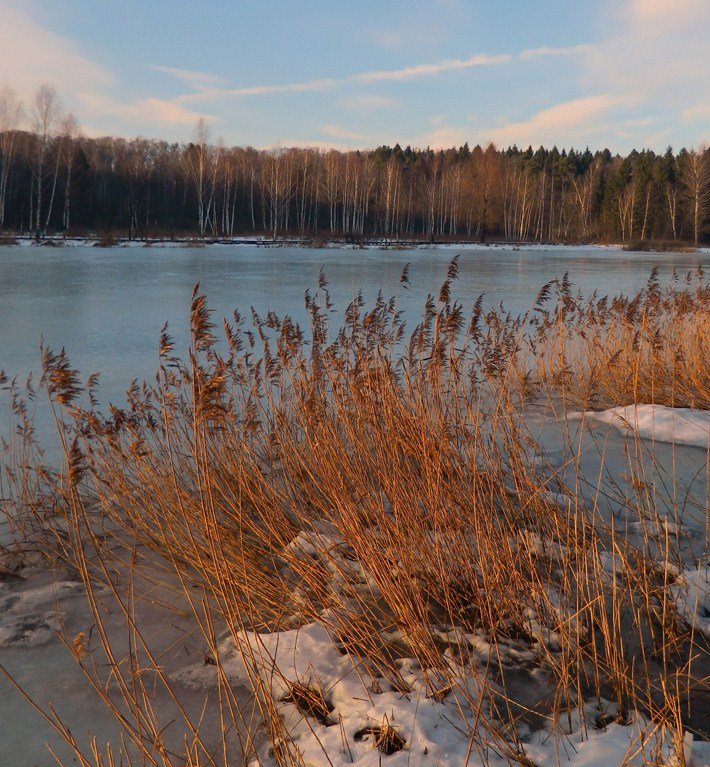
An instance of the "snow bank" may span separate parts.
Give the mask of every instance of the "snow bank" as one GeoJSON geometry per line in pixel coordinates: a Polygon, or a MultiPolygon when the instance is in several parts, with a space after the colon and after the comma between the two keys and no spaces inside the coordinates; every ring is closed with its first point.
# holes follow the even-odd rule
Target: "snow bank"
{"type": "Polygon", "coordinates": [[[687,408],[672,408],[659,405],[637,404],[624,407],[616,407],[602,412],[588,411],[567,414],[568,421],[585,420],[609,424],[621,430],[628,430],[642,438],[671,443],[700,447],[706,449],[710,446],[710,412],[687,408]]]}
{"type": "MultiPolygon", "coordinates": [[[[495,726],[484,687],[484,670],[470,665],[465,678],[461,667],[458,685],[444,685],[439,694],[431,695],[431,683],[437,672],[420,668],[414,659],[400,660],[400,672],[407,688],[398,690],[357,658],[343,652],[322,624],[312,623],[298,629],[267,634],[244,632],[236,635],[241,651],[231,637],[220,642],[219,656],[230,682],[244,681],[246,670],[238,659],[242,653],[253,658],[253,665],[278,706],[279,714],[306,767],[359,765],[363,767],[451,767],[464,764],[500,766],[510,763],[494,745],[480,722],[482,717],[495,726]],[[300,710],[293,700],[293,684],[319,691],[330,710],[323,721],[300,710]],[[386,756],[376,747],[382,728],[392,727],[403,741],[402,749],[386,756]],[[479,754],[475,742],[489,742],[479,754]],[[480,723],[472,738],[471,725],[475,720],[480,723]]],[[[585,706],[582,715],[575,711],[539,731],[523,734],[525,755],[535,764],[560,764],[574,766],[616,767],[620,764],[641,764],[659,746],[667,757],[670,749],[649,734],[653,728],[637,713],[625,724],[615,722],[615,705],[603,701],[585,706]],[[598,726],[601,713],[609,715],[607,726],[598,726]]],[[[217,668],[200,664],[184,670],[181,679],[203,687],[217,682],[217,668]]],[[[277,763],[272,752],[260,762],[268,767],[277,763]]]]}

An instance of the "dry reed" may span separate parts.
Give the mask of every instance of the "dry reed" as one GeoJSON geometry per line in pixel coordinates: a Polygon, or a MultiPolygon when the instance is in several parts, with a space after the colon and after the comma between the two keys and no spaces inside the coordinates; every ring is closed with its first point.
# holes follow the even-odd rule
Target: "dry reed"
{"type": "MultiPolygon", "coordinates": [[[[26,438],[8,449],[17,456],[7,475],[17,504],[5,515],[23,540],[31,530],[55,531],[58,552],[83,578],[114,683],[111,690],[81,644],[66,640],[144,763],[164,766],[178,764],[161,737],[164,724],[144,680],[150,675],[181,705],[133,617],[133,595],[118,588],[115,568],[131,574],[134,547],[150,549],[176,574],[220,676],[217,710],[226,736],[217,750],[201,739],[200,724],[183,711],[187,736],[182,764],[227,765],[229,733],[237,733],[243,760],[256,757],[254,715],[235,699],[221,663],[218,636],[228,631],[241,653],[277,763],[298,765],[300,757],[262,673],[265,649],[243,641],[244,632],[264,632],[319,622],[368,678],[407,691],[400,661],[414,657],[435,697],[454,690],[465,704],[461,720],[482,759],[490,746],[514,763],[526,763],[520,727],[548,726],[562,741],[575,710],[582,719],[588,700],[611,701],[612,715],[599,708],[598,727],[637,708],[672,732],[680,745],[685,729],[699,727],[692,694],[708,671],[706,640],[679,619],[668,587],[680,563],[679,542],[669,534],[640,453],[629,455],[629,472],[636,478],[630,513],[643,522],[643,543],[635,546],[602,511],[602,477],[582,478],[574,445],[568,447],[573,486],[535,458],[539,447],[526,425],[526,405],[546,401],[564,412],[643,402],[710,408],[708,288],[701,272],[662,290],[655,272],[637,297],[581,299],[566,278],[543,287],[531,312],[517,319],[475,303],[468,318],[451,293],[459,268],[455,258],[438,296],[427,297],[420,324],[407,335],[395,299],[378,298],[370,309],[358,295],[346,309],[341,328],[329,327],[331,303],[324,273],[306,302],[311,324],[308,334],[288,317],[253,315],[249,326],[237,312],[219,341],[205,298],[195,288],[191,310],[191,342],[186,363],[176,357],[166,328],[160,338],[160,368],[154,384],[131,387],[125,407],[102,414],[90,395],[88,407],[78,402],[82,389],[64,354],[43,350],[44,384],[52,402],[67,464],[53,475],[38,462],[25,403],[12,401],[26,438]],[[115,655],[104,632],[96,591],[99,583],[109,588],[125,615],[131,648],[124,660],[115,655]],[[550,684],[534,699],[519,694],[513,658],[525,656],[529,668],[544,669],[550,684]],[[472,661],[464,635],[474,635],[491,649],[487,658],[472,661]]],[[[291,686],[289,695],[306,716],[327,722],[331,711],[316,680],[291,686]]],[[[404,747],[405,736],[385,723],[364,731],[384,753],[404,747]]],[[[81,764],[113,764],[115,750],[81,756],[81,764]]]]}

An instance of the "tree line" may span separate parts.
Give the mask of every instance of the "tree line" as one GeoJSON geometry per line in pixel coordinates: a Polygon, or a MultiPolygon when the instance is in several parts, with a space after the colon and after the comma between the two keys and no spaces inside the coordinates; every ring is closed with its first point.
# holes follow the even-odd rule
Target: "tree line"
{"type": "Polygon", "coordinates": [[[705,146],[657,154],[646,149],[623,156],[604,151],[480,146],[436,150],[381,146],[371,150],[345,151],[298,148],[259,150],[211,141],[207,124],[200,120],[190,141],[180,144],[142,138],[86,138],[73,117],[63,113],[55,89],[43,84],[27,108],[8,87],[0,90],[0,229],[7,233],[85,235],[91,233],[114,233],[133,238],[189,236],[224,238],[246,235],[280,237],[446,241],[495,239],[513,242],[684,241],[698,245],[710,239],[710,150],[705,146]]]}

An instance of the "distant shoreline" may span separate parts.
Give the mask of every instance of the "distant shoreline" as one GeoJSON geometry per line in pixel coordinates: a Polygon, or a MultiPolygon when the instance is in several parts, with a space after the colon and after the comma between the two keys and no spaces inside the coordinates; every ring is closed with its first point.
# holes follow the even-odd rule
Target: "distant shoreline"
{"type": "Polygon", "coordinates": [[[364,238],[356,242],[338,239],[325,239],[305,237],[261,237],[257,236],[202,238],[185,236],[145,238],[135,238],[94,235],[79,237],[47,236],[39,239],[32,235],[0,235],[0,246],[37,247],[194,247],[198,248],[216,245],[225,246],[252,246],[268,248],[297,247],[316,249],[381,249],[402,250],[426,248],[461,249],[543,250],[586,247],[618,250],[629,252],[652,252],[697,253],[710,252],[710,248],[696,247],[686,242],[650,241],[638,241],[626,243],[588,242],[584,243],[556,242],[520,242],[500,240],[490,240],[484,243],[470,240],[432,241],[421,239],[406,240],[402,239],[396,240],[381,238],[364,238]]]}

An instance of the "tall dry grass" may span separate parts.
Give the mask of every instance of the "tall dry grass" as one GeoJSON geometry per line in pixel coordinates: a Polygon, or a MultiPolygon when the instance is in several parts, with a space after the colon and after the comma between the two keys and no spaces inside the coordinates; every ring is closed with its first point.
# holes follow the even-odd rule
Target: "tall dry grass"
{"type": "MultiPolygon", "coordinates": [[[[544,286],[529,314],[514,318],[475,302],[469,313],[452,297],[459,264],[454,258],[438,296],[427,297],[419,326],[406,332],[395,296],[368,307],[358,295],[346,309],[341,327],[330,327],[331,303],[325,274],[306,301],[311,328],[299,328],[288,316],[232,317],[219,338],[204,296],[195,288],[191,309],[191,343],[185,362],[176,356],[166,328],[160,337],[160,367],[154,383],[130,388],[125,406],[103,414],[93,398],[94,379],[84,388],[64,355],[43,350],[43,382],[52,402],[67,464],[58,475],[41,470],[41,488],[15,468],[9,478],[25,522],[56,536],[58,555],[82,576],[115,685],[109,692],[100,668],[67,638],[88,676],[123,726],[137,764],[233,765],[235,746],[244,761],[260,757],[254,739],[258,715],[279,765],[299,764],[299,755],[261,673],[264,649],[243,641],[243,631],[270,632],[318,621],[367,676],[407,691],[401,660],[415,658],[434,697],[454,690],[463,702],[460,722],[482,760],[490,747],[513,762],[527,763],[521,728],[551,727],[555,738],[565,739],[565,719],[585,718],[585,702],[599,701],[598,726],[637,709],[679,746],[687,728],[710,736],[694,697],[710,670],[706,640],[679,619],[668,587],[681,566],[680,546],[657,503],[640,442],[627,458],[637,491],[625,510],[642,522],[642,544],[633,544],[604,509],[610,489],[601,477],[581,477],[578,451],[568,445],[572,486],[544,459],[525,419],[529,402],[550,402],[559,413],[639,402],[708,407],[709,288],[701,273],[663,289],[655,272],[637,297],[581,299],[567,279],[544,286]],[[119,589],[115,572],[131,573],[130,550],[149,548],[175,574],[219,672],[219,699],[205,716],[219,717],[225,740],[216,747],[201,738],[201,722],[183,711],[186,739],[181,754],[164,742],[162,720],[144,678],[181,702],[134,619],[133,594],[119,589]],[[254,708],[237,701],[220,661],[219,637],[229,632],[242,653],[254,695],[254,708]],[[110,589],[125,615],[131,648],[127,663],[113,653],[96,596],[98,585],[110,589]],[[526,657],[526,673],[543,669],[547,684],[529,682],[525,695],[512,679],[522,670],[515,657],[526,657]],[[476,636],[490,648],[487,658],[472,658],[465,636],[476,636]]],[[[305,700],[304,715],[318,718],[323,696],[313,686],[291,690],[291,700],[305,700]]],[[[85,752],[74,743],[83,765],[112,765],[116,752],[85,752]]],[[[16,466],[34,465],[27,455],[16,466]]]]}

